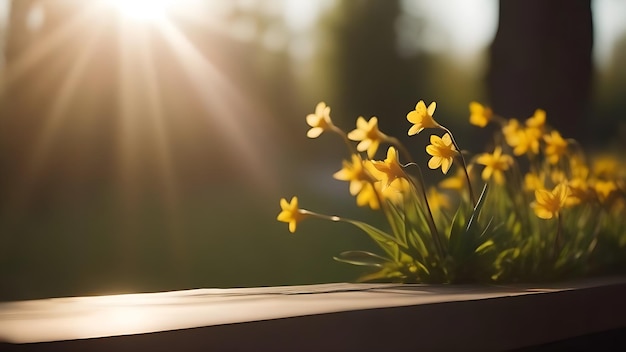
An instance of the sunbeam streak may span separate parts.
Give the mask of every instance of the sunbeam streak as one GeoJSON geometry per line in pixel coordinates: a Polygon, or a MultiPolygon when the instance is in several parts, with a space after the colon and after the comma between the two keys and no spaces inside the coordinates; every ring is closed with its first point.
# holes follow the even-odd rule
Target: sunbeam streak
{"type": "MultiPolygon", "coordinates": [[[[31,148],[18,184],[12,189],[12,193],[9,197],[16,209],[20,209],[27,204],[35,184],[43,174],[44,169],[50,162],[49,156],[54,148],[55,143],[60,142],[59,134],[62,129],[68,127],[68,109],[74,103],[80,86],[84,83],[86,71],[90,62],[94,57],[94,48],[99,42],[103,34],[101,26],[94,26],[87,35],[86,45],[80,47],[79,52],[73,58],[68,72],[54,93],[47,92],[55,97],[41,124],[37,131],[33,131],[37,135],[31,148]]],[[[54,47],[50,47],[50,51],[46,50],[28,52],[23,56],[24,60],[18,61],[17,71],[9,71],[15,75],[20,73],[21,69],[26,69],[38,60],[45,60],[54,47]]],[[[62,64],[68,64],[63,60],[57,60],[54,65],[48,64],[53,70],[46,72],[46,77],[39,77],[40,80],[54,80],[54,74],[60,73],[62,64]]],[[[61,34],[53,36],[51,41],[57,45],[62,45],[65,34],[61,34]]],[[[62,28],[70,28],[80,22],[70,21],[69,25],[62,28]]],[[[84,13],[78,17],[81,22],[86,20],[84,13]]],[[[40,85],[37,89],[42,90],[49,85],[40,85]]],[[[66,33],[61,28],[57,33],[66,33]]]]}
{"type": "Polygon", "coordinates": [[[54,29],[54,30],[40,38],[37,45],[32,45],[18,57],[10,60],[11,66],[6,70],[6,74],[4,78],[0,83],[0,93],[3,93],[7,86],[19,79],[34,66],[39,64],[62,45],[67,43],[91,23],[94,18],[98,18],[98,6],[83,6],[80,10],[78,14],[69,19],[65,24],[54,29]]]}
{"type": "Polygon", "coordinates": [[[221,72],[215,68],[209,60],[169,21],[165,21],[158,28],[169,45],[189,81],[191,82],[206,112],[210,114],[212,118],[218,119],[218,126],[228,138],[235,150],[232,154],[241,156],[241,165],[245,167],[243,171],[255,175],[254,180],[260,186],[271,188],[275,187],[271,173],[263,163],[263,158],[258,147],[250,138],[250,131],[257,131],[268,126],[259,126],[259,121],[249,105],[237,90],[221,72]]]}

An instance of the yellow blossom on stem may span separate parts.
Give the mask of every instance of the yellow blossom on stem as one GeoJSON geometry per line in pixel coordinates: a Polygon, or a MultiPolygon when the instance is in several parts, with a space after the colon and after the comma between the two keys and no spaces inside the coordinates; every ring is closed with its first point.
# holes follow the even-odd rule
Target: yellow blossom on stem
{"type": "Polygon", "coordinates": [[[451,209],[452,205],[449,198],[445,194],[441,192],[435,187],[429,187],[427,195],[428,202],[431,209],[438,209],[436,210],[445,209],[451,209]]]}
{"type": "Polygon", "coordinates": [[[528,128],[535,129],[542,131],[545,125],[546,117],[546,113],[545,111],[541,109],[537,109],[531,117],[526,120],[526,125],[528,128]]]}
{"type": "Polygon", "coordinates": [[[348,133],[348,138],[353,141],[359,141],[356,149],[360,152],[366,151],[369,158],[373,158],[380,144],[380,143],[389,138],[378,129],[378,121],[376,117],[373,117],[367,122],[364,117],[360,116],[356,122],[356,129],[348,133]]]}
{"type": "Polygon", "coordinates": [[[481,175],[483,180],[487,181],[493,178],[496,184],[504,184],[505,181],[503,172],[509,169],[509,168],[513,163],[513,159],[510,155],[502,154],[502,148],[498,146],[494,149],[493,154],[486,153],[479,155],[476,161],[479,164],[485,166],[481,175]]]}
{"type": "Polygon", "coordinates": [[[382,178],[381,180],[383,185],[382,190],[386,189],[394,180],[401,178],[405,178],[405,173],[403,169],[398,160],[397,152],[394,147],[389,147],[387,153],[387,158],[383,161],[372,161],[372,165],[379,171],[382,172],[382,178]]]}
{"type": "Polygon", "coordinates": [[[407,120],[414,125],[409,129],[408,134],[410,136],[414,135],[420,132],[426,128],[438,128],[441,126],[432,118],[436,108],[436,102],[432,102],[427,108],[424,101],[420,100],[416,105],[415,110],[411,111],[407,114],[407,120]]]}
{"type": "Polygon", "coordinates": [[[343,168],[332,175],[336,180],[349,181],[350,183],[350,194],[354,196],[360,192],[362,188],[364,183],[372,181],[372,177],[368,173],[366,169],[364,168],[362,159],[358,155],[352,154],[351,161],[343,161],[343,168]]]}
{"type": "Polygon", "coordinates": [[[390,183],[390,185],[383,190],[380,182],[375,185],[381,185],[379,190],[383,198],[390,201],[395,204],[402,204],[405,198],[405,195],[411,191],[411,186],[409,182],[406,178],[398,178],[390,183]]]}
{"type": "Polygon", "coordinates": [[[543,189],[535,190],[535,200],[531,205],[532,209],[539,218],[546,219],[550,219],[558,215],[561,209],[566,205],[566,201],[569,195],[569,189],[566,184],[560,182],[552,191],[543,189]]]}
{"type": "Polygon", "coordinates": [[[602,156],[595,159],[593,163],[592,168],[594,176],[601,178],[614,178],[618,175],[619,165],[618,161],[614,158],[610,156],[602,156]]]}
{"type": "Polygon", "coordinates": [[[612,181],[605,181],[599,180],[593,183],[593,188],[597,196],[601,203],[606,203],[612,193],[618,190],[617,185],[612,181]]]}
{"type": "Polygon", "coordinates": [[[428,163],[428,167],[431,169],[438,169],[441,165],[442,172],[446,175],[452,164],[454,157],[458,154],[449,134],[446,132],[442,138],[436,135],[431,135],[430,140],[431,144],[426,147],[426,152],[432,156],[428,163]]]}
{"type": "Polygon", "coordinates": [[[491,108],[484,106],[477,102],[472,102],[469,104],[470,116],[470,123],[479,127],[485,127],[491,120],[493,116],[493,112],[492,112],[491,108]]]}
{"type": "Polygon", "coordinates": [[[285,198],[281,198],[280,202],[281,210],[277,217],[277,221],[285,222],[289,224],[289,230],[291,233],[295,233],[297,223],[307,217],[307,214],[298,207],[298,198],[294,196],[289,203],[285,198]]]}
{"type": "Polygon", "coordinates": [[[315,112],[316,113],[307,115],[306,118],[307,123],[311,128],[307,133],[307,137],[312,138],[316,138],[324,132],[332,128],[333,124],[330,117],[330,107],[323,102],[321,102],[316,105],[315,112]]]}
{"type": "Polygon", "coordinates": [[[524,189],[527,191],[533,191],[544,188],[544,183],[541,177],[534,173],[527,173],[524,178],[524,189]]]}
{"type": "Polygon", "coordinates": [[[517,143],[518,133],[520,130],[520,124],[518,120],[516,119],[510,119],[507,124],[502,127],[502,132],[508,145],[514,148],[517,143]]]}
{"type": "Polygon", "coordinates": [[[530,128],[526,128],[524,129],[518,129],[515,133],[511,135],[507,138],[507,142],[513,149],[513,155],[519,156],[525,154],[529,152],[533,154],[538,154],[539,152],[540,143],[539,143],[541,135],[537,130],[530,128]]]}
{"type": "Polygon", "coordinates": [[[545,135],[543,139],[546,143],[545,152],[546,155],[550,164],[554,164],[558,163],[559,159],[566,153],[568,144],[567,141],[563,139],[558,131],[552,131],[549,135],[545,135]]]}
{"type": "Polygon", "coordinates": [[[378,183],[374,184],[370,183],[363,183],[363,186],[360,191],[356,196],[356,201],[358,206],[369,206],[371,209],[376,210],[380,208],[378,193],[380,191],[376,188],[378,183]]]}
{"type": "Polygon", "coordinates": [[[513,148],[513,155],[520,156],[530,151],[534,154],[539,154],[539,141],[541,137],[541,130],[534,127],[523,128],[517,119],[510,119],[507,124],[503,126],[502,131],[508,145],[513,148]]]}
{"type": "Polygon", "coordinates": [[[584,179],[576,178],[569,181],[567,184],[569,188],[569,195],[566,201],[566,206],[571,206],[581,204],[589,199],[589,188],[587,183],[584,179]]]}
{"type": "Polygon", "coordinates": [[[590,171],[585,162],[580,156],[572,155],[569,160],[569,164],[571,172],[573,178],[587,179],[590,173],[590,171]]]}
{"type": "MultiPolygon", "coordinates": [[[[460,191],[465,187],[467,182],[465,178],[466,177],[464,171],[458,168],[454,175],[446,178],[439,182],[438,186],[443,189],[446,189],[460,191]]],[[[468,168],[472,168],[472,165],[469,165],[468,168]]]]}

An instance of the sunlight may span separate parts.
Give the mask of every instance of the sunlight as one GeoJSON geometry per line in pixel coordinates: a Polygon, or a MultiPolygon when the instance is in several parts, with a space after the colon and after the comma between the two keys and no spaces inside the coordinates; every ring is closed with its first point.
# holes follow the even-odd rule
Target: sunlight
{"type": "Polygon", "coordinates": [[[140,21],[146,21],[157,22],[166,19],[168,12],[175,3],[173,0],[110,0],[111,2],[120,13],[122,15],[128,18],[140,21]]]}

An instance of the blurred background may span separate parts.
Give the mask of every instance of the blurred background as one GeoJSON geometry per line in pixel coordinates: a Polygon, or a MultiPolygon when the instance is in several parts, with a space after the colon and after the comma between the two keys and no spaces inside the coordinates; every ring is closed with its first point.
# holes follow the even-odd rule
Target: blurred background
{"type": "Polygon", "coordinates": [[[381,131],[401,137],[421,162],[427,136],[405,137],[409,126],[405,116],[420,99],[438,104],[435,118],[453,130],[462,148],[481,153],[488,133],[468,125],[468,102],[475,100],[491,105],[502,116],[526,119],[538,108],[546,109],[549,122],[567,137],[577,138],[586,148],[623,150],[626,133],[626,3],[619,0],[436,0],[0,0],[0,300],[170,290],[204,287],[234,287],[302,284],[354,280],[361,269],[332,261],[333,254],[352,249],[376,250],[363,233],[347,225],[312,220],[299,224],[296,234],[289,234],[286,224],[277,222],[280,198],[298,195],[302,208],[377,222],[382,220],[372,211],[356,207],[345,183],[331,179],[348,155],[340,139],[326,134],[315,140],[307,139],[305,118],[320,100],[330,104],[334,122],[348,132],[358,116],[378,116],[381,131]]]}

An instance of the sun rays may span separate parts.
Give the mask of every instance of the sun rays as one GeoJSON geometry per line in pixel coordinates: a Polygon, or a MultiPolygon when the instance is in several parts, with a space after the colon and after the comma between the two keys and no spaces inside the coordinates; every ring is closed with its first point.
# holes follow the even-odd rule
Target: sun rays
{"type": "MultiPolygon", "coordinates": [[[[167,214],[172,233],[180,230],[181,188],[187,187],[181,177],[181,154],[187,164],[199,153],[185,156],[186,145],[192,144],[195,149],[205,146],[223,159],[208,163],[206,159],[198,161],[197,168],[210,175],[213,167],[220,173],[220,163],[226,159],[242,175],[256,175],[249,179],[261,182],[253,187],[272,188],[270,172],[264,164],[260,148],[249,136],[258,135],[263,123],[259,121],[260,109],[249,102],[241,91],[212,59],[210,50],[199,50],[196,39],[192,40],[179,23],[187,21],[198,24],[208,32],[213,27],[200,13],[197,0],[163,1],[94,0],[87,2],[73,2],[75,7],[57,19],[56,26],[49,26],[50,15],[45,17],[36,41],[16,51],[16,56],[9,58],[0,90],[0,94],[11,99],[15,87],[21,86],[20,93],[27,97],[45,97],[47,103],[39,107],[36,101],[19,104],[23,117],[37,119],[20,126],[33,144],[26,146],[16,137],[14,142],[25,154],[20,160],[15,184],[6,202],[18,212],[31,206],[39,183],[44,182],[51,169],[74,168],[94,168],[113,181],[112,190],[117,193],[125,208],[132,209],[141,206],[147,192],[154,192],[163,214],[167,214]],[[57,156],[67,151],[80,156],[77,162],[59,166],[55,164],[57,156]],[[176,108],[190,101],[197,105],[193,118],[186,116],[188,112],[176,113],[176,108]],[[88,155],[95,148],[106,149],[103,155],[88,155]],[[196,141],[184,141],[187,131],[196,141]],[[179,96],[185,99],[180,102],[174,101],[179,96]],[[180,93],[187,88],[192,94],[180,93]],[[76,140],[67,140],[69,134],[76,140]],[[219,141],[210,140],[219,135],[219,141]],[[168,80],[175,76],[175,82],[168,80]]],[[[179,258],[184,256],[183,250],[174,243],[171,248],[179,258]]],[[[49,3],[43,2],[43,11],[49,10],[49,3]]],[[[201,42],[205,49],[211,43],[201,42]]]]}

